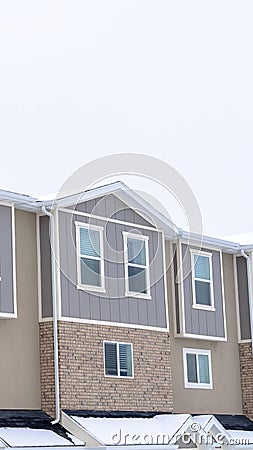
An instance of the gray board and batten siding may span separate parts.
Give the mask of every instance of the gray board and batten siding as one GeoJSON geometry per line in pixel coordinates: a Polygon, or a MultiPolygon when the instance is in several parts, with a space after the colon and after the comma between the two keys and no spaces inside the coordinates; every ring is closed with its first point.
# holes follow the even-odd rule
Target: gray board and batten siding
{"type": "Polygon", "coordinates": [[[48,318],[52,317],[53,313],[52,300],[52,284],[51,261],[51,248],[49,234],[49,216],[39,216],[39,233],[40,255],[40,267],[41,289],[41,314],[42,318],[48,318]]]}
{"type": "Polygon", "coordinates": [[[193,307],[193,288],[192,283],[191,250],[200,250],[194,247],[190,247],[186,244],[182,244],[183,279],[184,306],[185,328],[185,335],[196,335],[220,339],[225,339],[226,337],[225,321],[223,303],[224,302],[223,295],[222,277],[221,272],[222,268],[221,263],[221,254],[219,251],[202,248],[201,250],[212,254],[213,287],[214,295],[214,311],[211,310],[197,309],[193,307]]]}
{"type": "Polygon", "coordinates": [[[134,210],[113,194],[108,195],[99,197],[95,199],[80,203],[78,203],[70,208],[79,212],[82,212],[96,216],[104,217],[121,221],[156,228],[151,217],[147,217],[146,211],[139,210],[139,215],[138,210],[134,210]]]}
{"type": "Polygon", "coordinates": [[[13,228],[12,223],[13,218],[12,211],[12,207],[3,205],[0,205],[0,231],[1,229],[0,238],[0,275],[1,279],[0,284],[0,314],[7,315],[14,316],[15,312],[14,301],[15,303],[13,264],[13,239],[12,232],[13,228]]]}
{"type": "Polygon", "coordinates": [[[182,327],[180,321],[180,306],[179,301],[180,303],[179,296],[179,285],[177,281],[178,279],[178,262],[177,258],[178,258],[177,252],[177,248],[176,244],[173,244],[172,248],[173,252],[173,272],[174,292],[175,309],[176,329],[176,334],[180,334],[181,333],[181,329],[182,327]]]}
{"type": "MultiPolygon", "coordinates": [[[[110,195],[103,198],[88,201],[68,208],[70,212],[58,211],[61,298],[61,317],[69,318],[137,325],[163,328],[167,328],[166,317],[166,299],[164,275],[163,244],[163,234],[157,231],[153,224],[149,222],[114,196],[110,195]],[[105,272],[105,293],[94,292],[77,288],[76,229],[75,222],[81,222],[103,227],[105,272]],[[151,299],[138,298],[125,296],[125,284],[123,244],[123,231],[148,236],[150,271],[151,299]],[[75,214],[75,210],[97,216],[101,216],[101,219],[75,214]],[[107,220],[107,218],[115,219],[116,222],[107,220]]],[[[42,290],[42,302],[51,303],[50,287],[47,283],[47,287],[42,290]]],[[[49,317],[49,304],[42,308],[43,313],[42,317],[49,317]]],[[[43,257],[48,260],[48,250],[41,254],[41,266],[43,257]]],[[[48,233],[44,231],[44,239],[48,239],[48,233]]],[[[41,275],[42,284],[44,279],[41,275]]]]}
{"type": "Polygon", "coordinates": [[[247,266],[246,259],[242,256],[238,256],[236,259],[236,271],[238,291],[239,314],[240,328],[241,335],[240,338],[242,341],[251,339],[250,319],[249,302],[248,286],[247,271],[247,266]]]}

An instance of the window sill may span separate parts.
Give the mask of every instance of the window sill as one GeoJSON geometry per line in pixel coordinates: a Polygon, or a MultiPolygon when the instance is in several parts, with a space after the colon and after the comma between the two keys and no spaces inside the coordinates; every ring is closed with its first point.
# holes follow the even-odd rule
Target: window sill
{"type": "Polygon", "coordinates": [[[134,378],[134,376],[127,376],[111,375],[104,375],[106,379],[107,378],[122,379],[128,379],[133,380],[134,378]]]}
{"type": "Polygon", "coordinates": [[[95,292],[106,293],[106,289],[102,287],[93,286],[85,285],[77,285],[77,289],[85,291],[95,292]]]}
{"type": "Polygon", "coordinates": [[[212,390],[213,388],[214,387],[210,384],[192,383],[186,383],[185,386],[186,389],[205,389],[205,390],[207,389],[212,390]]]}
{"type": "Polygon", "coordinates": [[[194,304],[193,303],[192,308],[195,309],[207,311],[211,311],[215,312],[216,311],[215,307],[211,306],[194,304]]]}
{"type": "Polygon", "coordinates": [[[151,300],[152,298],[150,294],[145,294],[133,292],[127,291],[125,293],[126,298],[127,297],[131,297],[138,298],[142,299],[151,300]]]}

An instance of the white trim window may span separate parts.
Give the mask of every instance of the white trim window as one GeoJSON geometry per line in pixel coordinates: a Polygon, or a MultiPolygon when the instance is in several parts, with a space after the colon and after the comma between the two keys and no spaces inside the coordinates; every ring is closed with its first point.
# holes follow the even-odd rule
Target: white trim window
{"type": "Polygon", "coordinates": [[[78,284],[79,288],[99,291],[104,292],[104,269],[103,246],[103,228],[93,225],[76,222],[76,231],[77,253],[78,284]]]}
{"type": "Polygon", "coordinates": [[[116,377],[133,378],[133,352],[131,343],[114,342],[108,341],[104,341],[104,373],[106,377],[116,377]]]}
{"type": "Polygon", "coordinates": [[[146,298],[150,298],[150,282],[149,264],[149,260],[148,243],[150,237],[132,233],[123,232],[124,246],[125,272],[125,295],[146,298]]]}
{"type": "Polygon", "coordinates": [[[211,350],[205,350],[193,349],[183,348],[184,376],[185,388],[213,389],[212,379],[211,356],[211,350]]]}
{"type": "Polygon", "coordinates": [[[214,296],[213,285],[212,262],[212,253],[204,252],[191,251],[192,276],[193,298],[193,307],[200,309],[214,310],[214,296]]]}

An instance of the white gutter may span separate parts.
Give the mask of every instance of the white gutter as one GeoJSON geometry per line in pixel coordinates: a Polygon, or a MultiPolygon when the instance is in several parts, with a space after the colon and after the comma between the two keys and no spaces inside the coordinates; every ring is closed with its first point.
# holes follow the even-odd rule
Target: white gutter
{"type": "Polygon", "coordinates": [[[55,397],[56,417],[54,421],[52,421],[52,425],[59,423],[60,419],[60,405],[59,382],[59,359],[58,342],[57,319],[58,319],[57,314],[57,302],[56,279],[56,270],[55,247],[55,223],[53,214],[47,210],[45,206],[42,206],[42,212],[47,215],[50,219],[50,229],[51,251],[51,255],[52,277],[52,291],[53,313],[53,321],[54,343],[54,358],[55,380],[55,397]]]}
{"type": "Polygon", "coordinates": [[[246,259],[247,269],[248,290],[249,312],[250,310],[250,324],[251,334],[252,350],[252,354],[253,352],[253,310],[252,299],[253,301],[252,294],[252,280],[251,267],[250,258],[245,252],[245,250],[241,249],[241,255],[246,259]]]}
{"type": "Polygon", "coordinates": [[[208,236],[204,235],[200,235],[195,233],[191,233],[186,231],[181,230],[180,236],[181,238],[191,242],[196,242],[196,244],[206,245],[214,247],[218,247],[223,250],[226,251],[233,253],[239,252],[241,250],[242,246],[238,243],[208,236]]]}

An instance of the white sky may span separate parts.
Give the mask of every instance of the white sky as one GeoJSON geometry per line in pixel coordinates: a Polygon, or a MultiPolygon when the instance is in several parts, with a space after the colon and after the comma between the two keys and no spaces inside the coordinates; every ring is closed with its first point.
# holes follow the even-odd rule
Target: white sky
{"type": "Polygon", "coordinates": [[[146,153],[165,160],[181,173],[190,185],[198,200],[202,211],[205,233],[221,236],[253,231],[252,196],[253,124],[253,1],[237,0],[99,0],[0,0],[0,188],[37,195],[58,191],[63,182],[75,170],[92,159],[107,154],[122,152],[146,153]]]}

